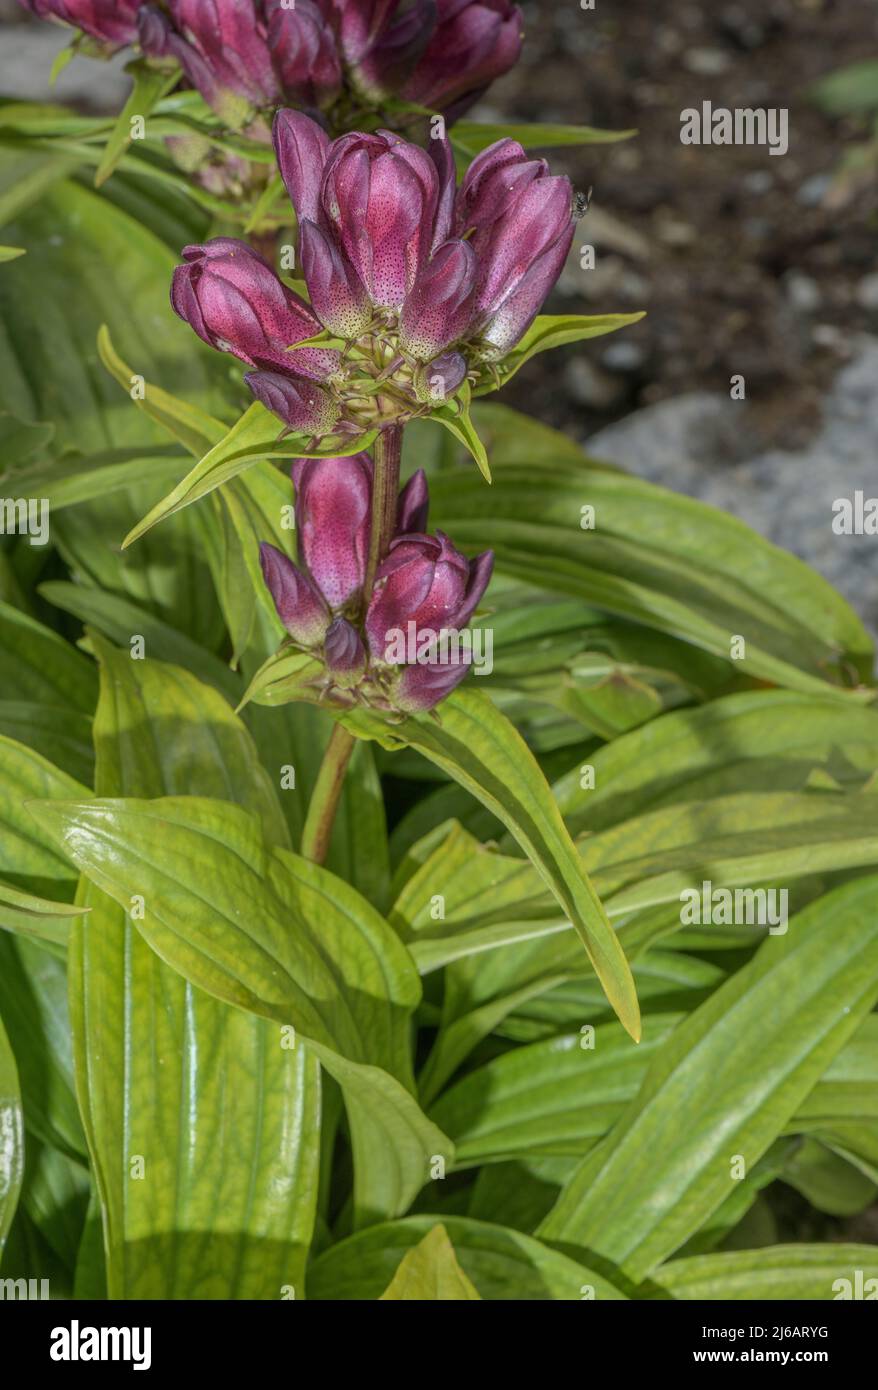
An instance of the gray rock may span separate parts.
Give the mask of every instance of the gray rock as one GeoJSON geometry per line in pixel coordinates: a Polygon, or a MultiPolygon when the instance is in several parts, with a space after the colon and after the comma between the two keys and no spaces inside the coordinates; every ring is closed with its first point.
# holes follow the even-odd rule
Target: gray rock
{"type": "Polygon", "coordinates": [[[795,270],[789,270],[783,277],[784,288],[788,299],[792,307],[802,313],[813,313],[821,306],[822,297],[819,285],[814,279],[795,270]]]}
{"type": "Polygon", "coordinates": [[[58,54],[70,44],[74,30],[50,22],[20,25],[6,21],[3,26],[3,37],[0,46],[0,89],[5,97],[58,104],[69,104],[94,111],[113,112],[120,110],[131,89],[131,79],[123,71],[124,63],[130,60],[131,53],[120,54],[108,62],[77,56],[62,71],[53,87],[48,86],[52,65],[58,54]]]}
{"type": "Polygon", "coordinates": [[[863,278],[858,284],[855,294],[856,301],[863,308],[869,311],[878,311],[878,272],[873,272],[863,278]]]}
{"type": "Polygon", "coordinates": [[[878,338],[862,335],[851,342],[851,359],[839,372],[823,403],[823,427],[805,450],[753,452],[747,450],[747,404],[704,392],[691,393],[641,410],[589,437],[586,447],[593,456],[615,462],[648,479],[707,502],[741,518],[768,539],[801,557],[834,584],[847,598],[874,635],[878,636],[878,537],[836,535],[832,528],[834,501],[862,492],[866,498],[878,496],[875,443],[878,438],[878,338]]]}

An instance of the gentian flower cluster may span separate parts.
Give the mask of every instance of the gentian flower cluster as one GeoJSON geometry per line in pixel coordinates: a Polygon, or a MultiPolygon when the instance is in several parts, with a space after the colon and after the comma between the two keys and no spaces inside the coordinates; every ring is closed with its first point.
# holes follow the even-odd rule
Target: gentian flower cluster
{"type": "Polygon", "coordinates": [[[415,474],[398,497],[396,534],[377,570],[370,596],[364,593],[370,535],[373,464],[367,453],[348,457],[297,461],[293,466],[299,566],[267,542],[260,547],[263,574],[281,620],[294,644],[322,661],[321,694],[332,705],[345,708],[360,703],[385,711],[405,714],[431,709],[465,678],[472,658],[468,648],[454,638],[468,626],[490,579],[494,557],[489,551],[468,562],[444,534],[427,535],[428,489],[422,470],[415,474]],[[403,639],[413,635],[415,660],[409,660],[412,645],[403,639]]]}
{"type": "Polygon", "coordinates": [[[155,59],[175,59],[189,82],[229,125],[242,126],[256,114],[288,103],[323,112],[330,127],[341,130],[363,123],[364,115],[392,100],[443,113],[449,121],[459,115],[519,59],[522,37],[521,11],[508,0],[21,0],[26,7],[43,18],[55,18],[75,26],[112,48],[138,41],[144,54],[155,59]]]}
{"type": "Polygon", "coordinates": [[[451,146],[445,137],[431,140],[427,151],[391,132],[349,134],[331,142],[322,127],[301,112],[283,110],[275,119],[274,138],[279,167],[299,220],[299,261],[311,303],[306,305],[246,243],[224,238],[184,249],[184,263],[174,274],[172,305],[204,340],[255,368],[246,378],[251,391],[291,430],[316,437],[334,434],[354,436],[426,415],[453,397],[467,381],[474,387],[494,376],[494,365],[514,347],[531,324],[564,265],[574,234],[574,195],[568,178],[551,175],[545,160],[532,158],[513,139],[500,140],[475,158],[457,190],[451,146]]]}

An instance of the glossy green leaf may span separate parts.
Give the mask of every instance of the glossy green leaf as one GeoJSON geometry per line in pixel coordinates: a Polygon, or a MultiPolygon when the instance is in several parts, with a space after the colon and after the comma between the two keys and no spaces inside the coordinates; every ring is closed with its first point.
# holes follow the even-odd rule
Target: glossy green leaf
{"type": "Polygon", "coordinates": [[[455,122],[451,134],[452,142],[470,155],[475,155],[500,139],[510,139],[518,142],[528,149],[548,148],[613,143],[636,136],[636,130],[608,131],[585,126],[544,123],[515,124],[480,122],[462,120],[455,122]]]}
{"type": "Polygon", "coordinates": [[[84,908],[37,897],[14,888],[0,881],[0,927],[17,934],[32,937],[56,946],[66,947],[69,931],[70,919],[83,914],[84,908]]]}
{"type": "Polygon", "coordinates": [[[85,1141],[74,1092],[74,1073],[67,991],[66,959],[63,953],[56,954],[34,939],[0,934],[0,1012],[18,1061],[27,1131],[65,1154],[79,1158],[85,1153],[85,1141]]]}
{"type": "Polygon", "coordinates": [[[219,691],[232,703],[237,703],[241,689],[240,680],[225,663],[181,632],[148,611],[120,596],[89,586],[62,581],[51,581],[39,586],[40,596],[54,606],[77,617],[86,625],[96,629],[116,645],[126,648],[135,634],[143,636],[145,656],[180,666],[219,691]]]}
{"type": "Polygon", "coordinates": [[[483,477],[487,482],[491,483],[491,471],[486,449],[470,416],[470,388],[466,383],[461,398],[435,408],[429,417],[441,424],[464,446],[475,461],[483,477]]]}
{"type": "Polygon", "coordinates": [[[357,715],[346,720],[353,733],[378,739],[386,746],[403,744],[415,749],[448,773],[500,818],[516,839],[575,928],[610,1001],[628,1032],[639,1038],[639,1011],[630,969],[598,897],[581,864],[539,768],[517,731],[495,708],[485,695],[464,686],[443,703],[439,718],[410,718],[391,728],[378,719],[357,715]]]}
{"type": "Polygon", "coordinates": [[[637,1093],[649,1064],[680,1019],[680,1015],[652,1015],[644,1019],[644,1038],[636,1049],[618,1024],[599,1025],[591,1034],[568,1034],[549,1041],[515,1049],[472,1072],[446,1092],[431,1112],[437,1123],[455,1140],[456,1167],[497,1162],[513,1157],[544,1155],[581,1155],[605,1135],[637,1093]]]}
{"type": "Polygon", "coordinates": [[[413,1098],[408,1043],[409,1017],[419,997],[417,975],[403,948],[378,916],[355,891],[318,866],[266,845],[256,819],[239,807],[202,798],[170,797],[152,801],[102,800],[76,804],[42,803],[39,819],[54,826],[68,852],[98,886],[126,907],[135,893],[144,899],[144,914],[136,926],[157,953],[194,984],[238,1008],[292,1027],[342,1085],[351,1119],[358,1178],[355,1193],[359,1213],[371,1219],[384,1209],[404,1210],[427,1176],[431,1154],[451,1155],[443,1135],[423,1117],[413,1098]]]}
{"type": "Polygon", "coordinates": [[[54,632],[8,604],[0,603],[0,698],[14,700],[34,700],[60,709],[69,706],[89,716],[96,703],[97,687],[94,669],[88,659],[54,632]]]}
{"type": "Polygon", "coordinates": [[[476,394],[485,395],[505,385],[532,356],[557,347],[606,335],[639,322],[644,316],[643,312],[628,314],[580,315],[539,315],[516,345],[497,365],[498,380],[478,386],[476,394]]]}
{"type": "Polygon", "coordinates": [[[747,1301],[778,1300],[813,1301],[878,1298],[878,1256],[874,1245],[824,1243],[817,1245],[801,1244],[776,1246],[765,1249],[725,1252],[672,1261],[653,1273],[649,1286],[652,1297],[694,1300],[747,1301]]]}
{"type": "Polygon", "coordinates": [[[66,900],[73,895],[76,877],[66,857],[60,854],[53,838],[40,829],[26,808],[29,800],[43,798],[76,798],[90,795],[89,790],[59,770],[33,750],[12,740],[0,736],[0,874],[11,886],[42,896],[66,900]]]}
{"type": "MultiPolygon", "coordinates": [[[[281,1298],[285,1287],[300,1293],[315,1211],[320,1095],[317,1062],[303,1046],[289,1047],[280,1029],[211,1000],[166,968],[140,937],[126,912],[89,884],[80,897],[93,908],[87,923],[74,929],[70,947],[71,1009],[76,1050],[77,1086],[102,1202],[110,1297],[281,1298]]],[[[95,724],[99,791],[155,792],[200,789],[250,807],[282,844],[286,831],[267,777],[259,767],[248,735],[221,696],[186,672],[153,660],[135,661],[92,636],[101,661],[102,693],[95,724]]],[[[149,891],[134,883],[123,905],[132,911],[131,892],[149,891]]]]}
{"type": "Polygon", "coordinates": [[[129,546],[160,521],[183,509],[260,461],[271,459],[291,460],[300,457],[319,458],[353,454],[369,447],[374,441],[375,431],[353,440],[330,437],[320,449],[309,448],[310,436],[288,434],[281,440],[280,422],[259,402],[254,402],[226,435],[206,453],[186,476],[125,538],[123,545],[129,546]]]}
{"type": "Polygon", "coordinates": [[[163,67],[151,67],[147,61],[135,61],[126,67],[133,79],[132,90],[115,124],[105,147],[94,178],[95,185],[99,187],[109,178],[123,157],[132,139],[132,118],[146,119],[157,104],[178,82],[179,76],[176,71],[169,72],[163,67]]]}
{"type": "Polygon", "coordinates": [[[752,1166],[781,1131],[878,997],[878,878],[865,878],[830,893],[794,919],[786,936],[769,938],[753,958],[677,1029],[651,1065],[639,1094],[605,1141],[585,1157],[539,1232],[544,1238],[590,1249],[639,1281],[701,1226],[734,1187],[733,1162],[737,1154],[752,1166]]]}
{"type": "Polygon", "coordinates": [[[841,710],[836,700],[791,692],[762,690],[731,695],[698,708],[671,713],[597,750],[588,761],[594,770],[594,788],[583,788],[581,767],[575,767],[553,787],[566,820],[573,829],[597,830],[651,809],[733,792],[804,790],[814,769],[824,769],[845,787],[864,785],[878,761],[878,710],[851,705],[841,710]]]}
{"type": "MultiPolygon", "coordinates": [[[[609,1282],[589,1268],[515,1230],[460,1217],[443,1217],[440,1222],[445,1228],[463,1272],[485,1299],[523,1301],[601,1299],[620,1299],[625,1296],[609,1282]]],[[[309,1269],[309,1297],[321,1300],[378,1299],[389,1284],[403,1258],[435,1227],[438,1219],[430,1214],[373,1227],[337,1244],[319,1256],[309,1269]]]]}
{"type": "MultiPolygon", "coordinates": [[[[794,557],[770,545],[734,517],[582,457],[578,468],[571,467],[568,441],[523,461],[519,444],[507,464],[502,447],[490,450],[494,484],[489,494],[466,468],[446,470],[431,480],[432,516],[465,550],[494,549],[499,571],[692,644],[727,661],[736,678],[753,677],[818,695],[843,689],[852,676],[845,662],[865,680],[871,680],[872,643],[850,605],[820,576],[794,557]],[[746,640],[744,658],[731,660],[731,639],[738,634],[746,640]]],[[[866,692],[847,692],[847,701],[871,698],[866,692]]]]}
{"type": "Polygon", "coordinates": [[[871,1207],[878,1196],[878,1185],[856,1166],[817,1139],[807,1138],[800,1142],[786,1162],[780,1175],[784,1182],[796,1190],[818,1211],[839,1217],[851,1217],[871,1207]]]}

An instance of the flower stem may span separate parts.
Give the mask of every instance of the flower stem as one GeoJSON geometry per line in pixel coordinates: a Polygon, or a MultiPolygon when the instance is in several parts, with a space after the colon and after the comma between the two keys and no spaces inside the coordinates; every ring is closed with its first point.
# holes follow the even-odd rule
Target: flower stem
{"type": "Polygon", "coordinates": [[[312,794],[301,839],[301,855],[319,864],[324,863],[327,856],[334,822],[344,782],[345,775],[354,747],[355,737],[340,725],[336,724],[330,737],[312,794]]]}
{"type": "MultiPolygon", "coordinates": [[[[374,474],[369,552],[363,592],[363,609],[364,613],[372,592],[378,566],[386,553],[396,528],[402,437],[402,426],[393,426],[380,431],[374,447],[374,474]]],[[[301,852],[304,857],[321,864],[325,862],[346,772],[356,739],[337,723],[330,738],[312,794],[302,835],[301,852]]]]}
{"type": "Polygon", "coordinates": [[[364,610],[368,603],[372,591],[378,566],[386,553],[395,531],[396,521],[403,431],[401,426],[391,426],[379,432],[374,448],[374,479],[372,497],[372,515],[369,552],[364,587],[364,610]]]}

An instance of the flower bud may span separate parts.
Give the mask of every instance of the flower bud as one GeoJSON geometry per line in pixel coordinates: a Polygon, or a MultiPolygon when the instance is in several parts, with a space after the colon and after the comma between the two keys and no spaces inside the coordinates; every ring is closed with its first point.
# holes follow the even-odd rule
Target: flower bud
{"type": "Polygon", "coordinates": [[[296,460],[292,469],[295,488],[295,514],[300,558],[332,608],[337,610],[357,599],[364,583],[369,548],[372,480],[372,461],[366,453],[347,457],[296,460]]]}
{"type": "Polygon", "coordinates": [[[344,618],[338,617],[332,623],[325,636],[323,652],[324,660],[335,684],[344,688],[349,688],[358,684],[365,673],[366,665],[366,653],[361,637],[354,627],[344,618]]]}
{"type": "Polygon", "coordinates": [[[327,156],[321,198],[323,218],[331,227],[375,306],[400,309],[413,287],[432,244],[439,188],[436,166],[422,149],[387,133],[372,135],[348,135],[334,142],[327,156]]]}
{"type": "Polygon", "coordinates": [[[302,646],[312,647],[319,643],[329,628],[331,619],[327,605],[314,584],[286,555],[269,543],[261,543],[260,548],[260,560],[263,576],[281,621],[289,634],[302,646]]]}
{"type": "Polygon", "coordinates": [[[524,334],[557,279],[572,242],[574,231],[572,186],[566,177],[550,175],[545,160],[530,160],[521,146],[511,140],[501,140],[477,157],[464,178],[457,198],[456,227],[459,235],[469,234],[471,246],[478,260],[478,283],[475,295],[475,312],[483,335],[495,346],[498,355],[509,350],[524,334]]]}
{"type": "Polygon", "coordinates": [[[319,436],[331,433],[338,420],[339,408],[328,393],[310,379],[287,376],[276,373],[260,371],[246,374],[244,380],[255,397],[279,418],[294,433],[319,436]]]}
{"type": "MultiPolygon", "coordinates": [[[[410,0],[403,4],[397,3],[393,12],[389,12],[384,27],[375,35],[371,45],[362,49],[357,59],[350,64],[348,70],[351,83],[361,96],[372,102],[378,102],[392,95],[401,88],[426,49],[435,28],[437,13],[436,0],[410,0]]],[[[356,10],[358,5],[349,3],[345,9],[356,10]]]]}
{"type": "Polygon", "coordinates": [[[283,284],[265,260],[246,243],[232,238],[218,237],[202,245],[188,246],[183,249],[184,264],[175,269],[170,300],[177,314],[186,320],[203,340],[219,350],[230,352],[251,366],[273,369],[324,380],[338,368],[339,354],[317,348],[288,352],[287,348],[318,333],[322,326],[307,305],[283,284]]]}
{"type": "Polygon", "coordinates": [[[522,12],[506,0],[438,0],[438,24],[421,59],[402,89],[404,99],[445,112],[447,119],[454,120],[473,104],[489,85],[512,68],[520,56],[522,41],[522,12]]]}
{"type": "Polygon", "coordinates": [[[137,36],[137,13],[140,0],[20,0],[24,7],[39,18],[59,21],[77,28],[99,42],[117,47],[134,42],[137,36]]]}
{"type": "Polygon", "coordinates": [[[453,352],[442,355],[418,368],[414,376],[413,385],[416,399],[421,402],[435,406],[440,405],[457,391],[467,374],[466,361],[460,353],[453,352]]]}
{"type": "Polygon", "coordinates": [[[434,357],[451,344],[464,337],[473,317],[473,303],[478,267],[476,255],[466,241],[457,239],[443,243],[423,268],[404,304],[400,318],[400,340],[404,348],[423,361],[434,357]]]}
{"type": "Polygon", "coordinates": [[[471,658],[467,653],[454,654],[454,659],[444,663],[413,664],[403,667],[393,695],[393,701],[397,708],[406,713],[417,713],[432,709],[461,683],[470,669],[471,658]]]}
{"type": "Polygon", "coordinates": [[[332,27],[319,5],[311,0],[296,0],[293,7],[281,0],[266,0],[267,42],[277,77],[286,97],[303,105],[322,108],[331,105],[341,89],[342,81],[341,63],[332,27]]]}
{"type": "Polygon", "coordinates": [[[365,624],[370,651],[377,660],[388,660],[397,642],[396,634],[407,631],[408,623],[415,623],[418,635],[431,634],[436,641],[443,628],[460,630],[467,625],[488,583],[493,565],[493,555],[488,551],[470,563],[441,531],[434,537],[423,535],[401,535],[392,542],[388,554],[379,566],[365,624]]]}
{"type": "Polygon", "coordinates": [[[320,193],[325,163],[330,146],[329,137],[319,125],[302,112],[284,109],[277,112],[273,126],[273,140],[278,166],[288,194],[301,224],[306,220],[319,224],[323,223],[320,193]]]}

